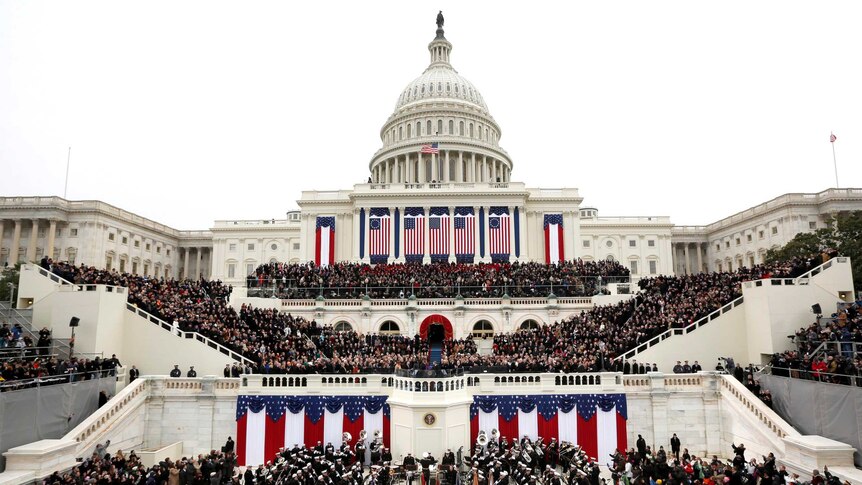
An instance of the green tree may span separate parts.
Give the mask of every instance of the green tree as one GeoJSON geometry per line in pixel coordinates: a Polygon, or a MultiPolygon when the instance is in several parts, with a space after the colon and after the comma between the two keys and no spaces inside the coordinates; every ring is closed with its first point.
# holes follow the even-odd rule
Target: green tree
{"type": "Polygon", "coordinates": [[[849,211],[837,213],[826,220],[827,227],[810,233],[800,233],[782,247],[767,251],[766,262],[784,261],[797,257],[806,257],[820,252],[826,249],[836,249],[841,256],[846,256],[851,258],[853,276],[855,289],[858,291],[862,290],[862,211],[849,211]]]}
{"type": "Polygon", "coordinates": [[[20,273],[20,264],[16,264],[14,267],[8,268],[2,271],[2,276],[0,276],[0,301],[7,302],[10,300],[10,292],[13,290],[10,284],[14,285],[15,294],[17,295],[20,273]]]}

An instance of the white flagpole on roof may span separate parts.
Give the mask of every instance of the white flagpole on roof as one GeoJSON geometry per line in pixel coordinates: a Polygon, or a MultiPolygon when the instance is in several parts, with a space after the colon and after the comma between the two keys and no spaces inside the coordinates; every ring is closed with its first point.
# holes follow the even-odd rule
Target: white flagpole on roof
{"type": "Polygon", "coordinates": [[[64,189],[64,194],[63,198],[65,199],[67,198],[68,180],[69,176],[70,160],[71,147],[68,147],[67,158],[67,162],[66,173],[64,189]]]}
{"type": "Polygon", "coordinates": [[[837,162],[835,148],[835,142],[837,138],[834,133],[830,133],[830,142],[832,146],[833,156],[833,160],[835,175],[836,184],[836,188],[840,187],[839,183],[837,167],[837,162]]]}

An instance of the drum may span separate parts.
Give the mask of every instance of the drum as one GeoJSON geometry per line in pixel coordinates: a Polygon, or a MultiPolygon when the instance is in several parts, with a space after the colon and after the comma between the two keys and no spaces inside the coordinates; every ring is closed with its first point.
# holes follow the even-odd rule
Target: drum
{"type": "Polygon", "coordinates": [[[432,473],[434,473],[437,469],[437,465],[435,464],[431,464],[429,467],[429,471],[432,473]]]}

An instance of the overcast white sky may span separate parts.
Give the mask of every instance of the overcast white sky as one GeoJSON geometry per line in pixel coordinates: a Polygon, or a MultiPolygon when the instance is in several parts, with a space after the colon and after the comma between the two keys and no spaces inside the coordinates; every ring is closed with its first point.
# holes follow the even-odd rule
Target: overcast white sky
{"type": "Polygon", "coordinates": [[[403,87],[426,68],[437,9],[443,10],[455,68],[478,87],[502,130],[501,144],[514,159],[513,179],[534,187],[578,187],[586,206],[598,207],[601,215],[669,215],[676,224],[706,224],[786,192],[817,192],[835,185],[829,133],[835,131],[840,186],[862,186],[862,68],[860,62],[862,2],[743,1],[481,2],[184,1],[108,2],[0,0],[0,195],[63,195],[67,147],[72,146],[68,199],[99,199],[180,229],[207,229],[215,219],[283,218],[303,190],[347,189],[368,177],[368,161],[381,144],[378,134],[403,87]]]}

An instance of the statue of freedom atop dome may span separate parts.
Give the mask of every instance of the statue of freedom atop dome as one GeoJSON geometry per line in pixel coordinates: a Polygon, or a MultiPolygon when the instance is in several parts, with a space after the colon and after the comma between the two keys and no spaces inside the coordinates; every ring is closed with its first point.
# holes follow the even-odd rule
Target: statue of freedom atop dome
{"type": "Polygon", "coordinates": [[[442,10],[438,12],[436,19],[436,24],[438,29],[442,29],[444,24],[444,18],[442,14],[442,10]]]}

